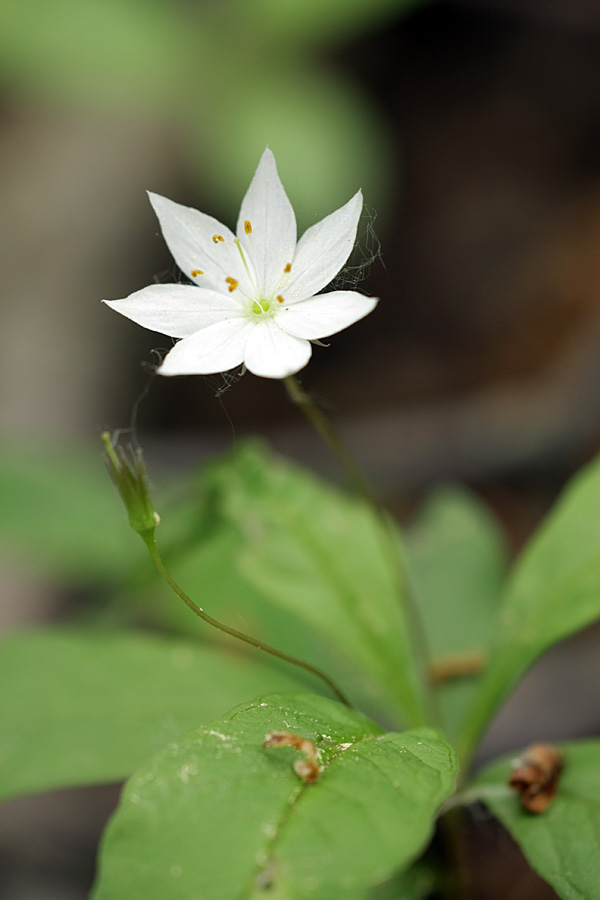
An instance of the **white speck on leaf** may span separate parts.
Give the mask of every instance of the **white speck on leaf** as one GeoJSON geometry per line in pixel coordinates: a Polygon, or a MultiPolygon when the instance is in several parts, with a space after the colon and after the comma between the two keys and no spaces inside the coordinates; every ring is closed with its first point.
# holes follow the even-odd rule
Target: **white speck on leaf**
{"type": "Polygon", "coordinates": [[[182,782],[187,784],[191,778],[197,774],[197,767],[195,761],[190,761],[181,767],[178,772],[178,777],[182,782]]]}
{"type": "Polygon", "coordinates": [[[277,832],[277,828],[275,824],[271,822],[266,822],[262,824],[261,829],[262,834],[269,839],[274,838],[277,832]]]}

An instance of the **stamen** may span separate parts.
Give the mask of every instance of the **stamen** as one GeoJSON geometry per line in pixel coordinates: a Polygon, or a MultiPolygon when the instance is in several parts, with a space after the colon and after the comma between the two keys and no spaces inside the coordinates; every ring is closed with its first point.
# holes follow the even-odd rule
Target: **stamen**
{"type": "Polygon", "coordinates": [[[282,295],[277,295],[276,298],[279,303],[284,303],[284,299],[282,295]]]}
{"type": "Polygon", "coordinates": [[[245,219],[244,224],[244,229],[246,234],[248,234],[252,233],[252,226],[250,221],[245,219]]]}
{"type": "Polygon", "coordinates": [[[238,284],[238,280],[232,277],[226,277],[225,280],[228,285],[229,285],[228,289],[231,293],[232,292],[237,288],[238,284]]]}
{"type": "Polygon", "coordinates": [[[223,236],[219,234],[215,234],[212,238],[213,242],[216,244],[225,240],[223,236]]]}
{"type": "Polygon", "coordinates": [[[289,273],[291,270],[291,263],[287,263],[284,268],[284,273],[289,273]]]}
{"type": "Polygon", "coordinates": [[[194,278],[198,276],[199,275],[203,275],[204,273],[202,270],[198,269],[195,269],[191,270],[191,277],[194,278]]]}

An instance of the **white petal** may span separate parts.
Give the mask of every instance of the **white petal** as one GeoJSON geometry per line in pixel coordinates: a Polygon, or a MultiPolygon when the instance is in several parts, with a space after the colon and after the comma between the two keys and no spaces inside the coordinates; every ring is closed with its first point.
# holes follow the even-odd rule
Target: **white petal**
{"type": "Polygon", "coordinates": [[[164,238],[173,257],[184,274],[202,287],[228,293],[242,294],[247,297],[254,296],[256,292],[243,264],[233,233],[225,226],[212,217],[193,209],[171,201],[164,197],[149,192],[148,196],[158,218],[164,238]],[[226,279],[233,279],[237,284],[234,291],[230,291],[233,282],[226,279]]]}
{"type": "Polygon", "coordinates": [[[365,296],[353,291],[337,291],[323,294],[282,307],[276,311],[276,324],[289,334],[299,338],[311,340],[322,338],[339,332],[365,316],[375,308],[378,299],[365,296]]]}
{"type": "Polygon", "coordinates": [[[216,323],[177,343],[165,358],[162,365],[158,370],[159,374],[167,376],[202,374],[211,374],[229,370],[243,362],[246,344],[250,334],[255,327],[245,316],[216,323]]]}
{"type": "Polygon", "coordinates": [[[290,274],[276,289],[283,296],[286,302],[294,302],[311,297],[328,284],[340,270],[348,259],[355,242],[358,223],[362,208],[362,193],[359,191],[348,203],[307,230],[298,243],[290,274]]]}
{"type": "Polygon", "coordinates": [[[283,378],[293,374],[305,366],[310,358],[312,351],[312,347],[308,341],[300,340],[287,334],[280,329],[272,318],[256,324],[249,337],[246,346],[244,360],[246,367],[256,375],[271,378],[283,378]]]}
{"type": "Polygon", "coordinates": [[[293,209],[279,178],[273,153],[267,147],[261,158],[254,176],[242,203],[237,225],[237,235],[247,255],[252,262],[258,281],[258,288],[262,296],[269,297],[283,275],[285,266],[292,263],[296,242],[296,222],[293,209]]]}
{"type": "Polygon", "coordinates": [[[200,329],[224,319],[239,315],[240,304],[230,296],[189,285],[153,285],[136,292],[125,298],[113,301],[103,301],[107,305],[143,327],[174,337],[182,338],[191,335],[200,329]]]}

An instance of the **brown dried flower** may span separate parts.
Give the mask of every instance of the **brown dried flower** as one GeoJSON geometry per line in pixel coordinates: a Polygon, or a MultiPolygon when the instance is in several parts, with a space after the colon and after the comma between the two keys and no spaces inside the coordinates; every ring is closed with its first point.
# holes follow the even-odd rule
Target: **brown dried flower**
{"type": "Polygon", "coordinates": [[[519,794],[522,806],[531,813],[538,814],[545,812],[557,792],[559,778],[564,764],[564,757],[560,750],[553,745],[540,743],[529,746],[517,761],[508,782],[519,794]]]}

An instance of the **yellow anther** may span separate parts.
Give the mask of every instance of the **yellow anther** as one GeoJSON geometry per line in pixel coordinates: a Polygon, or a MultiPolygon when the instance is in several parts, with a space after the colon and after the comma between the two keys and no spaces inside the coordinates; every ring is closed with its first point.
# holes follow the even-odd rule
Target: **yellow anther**
{"type": "Polygon", "coordinates": [[[252,226],[250,221],[245,219],[244,224],[244,229],[246,234],[250,234],[252,231],[252,226]]]}
{"type": "Polygon", "coordinates": [[[223,236],[219,234],[215,234],[212,238],[213,242],[216,244],[225,240],[223,236]]]}
{"type": "Polygon", "coordinates": [[[199,275],[203,275],[204,273],[203,271],[198,269],[195,269],[191,271],[191,277],[194,278],[198,276],[199,275]]]}
{"type": "Polygon", "coordinates": [[[276,298],[279,303],[283,303],[284,301],[284,299],[282,295],[277,295],[276,298]]]}
{"type": "Polygon", "coordinates": [[[287,263],[284,268],[284,273],[289,273],[291,270],[291,263],[287,263]]]}
{"type": "Polygon", "coordinates": [[[237,280],[232,277],[226,277],[225,280],[229,287],[228,288],[229,291],[232,292],[237,288],[238,284],[238,280],[237,280]]]}

